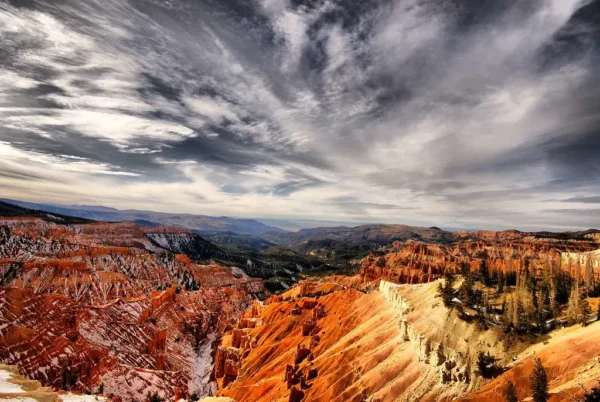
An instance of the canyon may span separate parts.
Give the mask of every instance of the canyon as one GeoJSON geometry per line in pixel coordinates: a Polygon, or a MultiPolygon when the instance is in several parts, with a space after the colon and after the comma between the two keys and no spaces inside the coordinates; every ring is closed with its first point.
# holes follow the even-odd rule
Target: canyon
{"type": "MultiPolygon", "coordinates": [[[[600,299],[592,294],[600,282],[600,248],[596,231],[557,234],[516,232],[439,232],[438,228],[408,231],[411,238],[386,242],[376,235],[376,241],[382,243],[360,258],[360,268],[351,275],[330,274],[314,276],[298,273],[299,283],[273,295],[262,279],[249,276],[248,267],[201,262],[203,253],[214,253],[213,244],[185,228],[120,222],[69,221],[67,216],[48,215],[0,217],[0,360],[8,371],[37,382],[32,392],[34,400],[65,400],[64,393],[97,394],[109,401],[182,400],[251,401],[503,401],[507,383],[516,384],[520,400],[530,396],[528,377],[538,356],[547,369],[551,402],[577,399],[600,382],[600,349],[596,343],[598,324],[595,317],[582,325],[566,325],[560,309],[549,331],[517,332],[511,345],[506,346],[505,320],[499,310],[518,290],[519,279],[501,295],[488,285],[474,284],[488,302],[483,321],[472,320],[484,312],[481,306],[461,306],[461,290],[469,275],[483,276],[484,265],[490,274],[543,279],[548,272],[574,279],[595,313],[600,299]],[[481,375],[477,362],[482,354],[493,356],[501,370],[490,379],[481,375]],[[450,306],[441,298],[439,289],[451,273],[458,278],[450,306]]],[[[390,228],[396,237],[399,228],[390,228]]]]}
{"type": "Polygon", "coordinates": [[[96,392],[117,396],[124,401],[135,401],[145,398],[148,393],[157,393],[161,398],[170,399],[195,393],[202,395],[211,392],[212,341],[257,297],[264,297],[267,293],[261,280],[247,277],[240,269],[194,264],[187,255],[173,253],[161,248],[161,244],[184,246],[192,237],[186,229],[170,227],[142,227],[129,223],[95,223],[66,226],[36,218],[2,218],[0,225],[0,357],[3,363],[16,365],[23,375],[60,389],[96,392]]]}
{"type": "MultiPolygon", "coordinates": [[[[510,232],[456,233],[457,240],[449,244],[432,244],[411,240],[384,247],[364,258],[359,272],[353,276],[332,276],[305,281],[284,293],[272,297],[246,311],[237,326],[223,336],[217,352],[215,371],[220,389],[218,394],[239,401],[446,401],[505,401],[504,392],[509,381],[517,386],[519,398],[525,400],[531,394],[529,380],[535,358],[539,357],[548,371],[550,401],[583,400],[584,392],[598,386],[600,379],[597,317],[587,326],[576,325],[554,330],[543,336],[519,335],[507,349],[500,317],[492,315],[486,330],[462,318],[458,311],[445,307],[436,289],[447,272],[459,273],[464,263],[478,270],[485,258],[491,272],[518,273],[525,271],[542,273],[546,266],[579,278],[591,271],[591,280],[597,283],[600,271],[597,237],[593,234],[570,234],[559,240],[553,235],[510,232]],[[478,360],[481,354],[494,356],[502,373],[492,380],[484,378],[479,371],[478,360]]],[[[589,302],[597,309],[599,297],[589,297],[589,302]]]]}

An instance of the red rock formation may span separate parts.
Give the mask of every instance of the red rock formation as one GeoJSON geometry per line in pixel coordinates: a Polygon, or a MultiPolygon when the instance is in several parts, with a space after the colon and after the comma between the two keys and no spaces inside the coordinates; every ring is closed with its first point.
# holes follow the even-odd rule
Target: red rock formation
{"type": "MultiPolygon", "coordinates": [[[[501,270],[505,272],[523,269],[525,260],[529,260],[531,269],[542,270],[545,264],[549,263],[557,267],[562,264],[562,268],[566,269],[565,253],[587,253],[600,247],[595,241],[558,242],[554,239],[537,239],[521,235],[517,237],[518,232],[513,232],[478,232],[481,239],[460,241],[447,245],[433,244],[411,241],[405,243],[395,242],[392,247],[382,252],[373,253],[364,259],[359,274],[363,281],[367,282],[384,279],[397,283],[425,283],[442,277],[447,270],[457,273],[461,263],[467,263],[476,271],[479,267],[481,260],[486,258],[491,272],[501,270]]],[[[596,275],[600,277],[600,266],[595,264],[596,275]]],[[[575,258],[571,264],[576,265],[575,258]]]]}
{"type": "MultiPolygon", "coordinates": [[[[223,336],[220,348],[239,351],[236,357],[237,377],[226,377],[222,369],[217,374],[220,395],[230,397],[239,402],[270,400],[308,401],[392,401],[396,400],[449,401],[476,390],[484,384],[475,374],[477,354],[481,351],[489,351],[508,362],[512,361],[503,348],[501,332],[480,330],[447,310],[436,296],[436,283],[408,287],[396,291],[394,283],[384,282],[384,290],[380,291],[373,284],[385,279],[396,283],[421,284],[440,278],[448,270],[458,272],[462,263],[467,263],[476,271],[485,257],[492,273],[522,270],[528,264],[530,270],[542,270],[549,266],[571,272],[591,261],[595,277],[600,275],[600,254],[590,252],[599,246],[595,241],[557,241],[553,239],[542,239],[515,231],[498,233],[481,232],[451,244],[428,244],[412,241],[396,243],[365,258],[359,275],[350,278],[337,276],[303,282],[280,295],[272,296],[261,305],[254,305],[231,331],[223,336]],[[245,344],[241,339],[253,339],[245,344]],[[248,325],[249,316],[254,324],[248,325]]],[[[577,366],[580,371],[600,355],[591,345],[586,343],[590,356],[570,345],[572,354],[581,353],[577,366]]],[[[469,400],[501,400],[497,385],[469,395],[469,400]]],[[[576,371],[564,360],[569,356],[563,355],[562,364],[547,357],[548,364],[560,365],[570,375],[555,382],[572,386],[576,371]]],[[[507,379],[524,374],[519,370],[511,377],[508,371],[507,379]]],[[[587,383],[600,377],[600,370],[587,383]]],[[[561,400],[556,392],[552,400],[561,400]]]]}
{"type": "MultiPolygon", "coordinates": [[[[35,219],[0,219],[0,280],[5,286],[0,288],[0,360],[18,366],[25,375],[57,388],[95,391],[102,383],[105,394],[118,394],[123,401],[143,400],[149,390],[166,399],[187,395],[188,385],[193,378],[196,352],[203,348],[210,350],[212,339],[254,302],[255,297],[265,293],[262,281],[247,277],[235,278],[230,269],[214,265],[204,266],[195,264],[186,256],[169,254],[147,240],[146,232],[159,233],[164,236],[189,232],[180,228],[143,228],[130,223],[99,223],[68,227],[35,219]],[[200,285],[200,291],[185,291],[184,277],[193,277],[200,285]]],[[[233,379],[237,373],[236,362],[230,358],[224,366],[225,374],[233,379]]],[[[248,328],[254,324],[249,316],[245,321],[248,328]]],[[[243,339],[243,345],[250,345],[249,340],[243,339]]]]}

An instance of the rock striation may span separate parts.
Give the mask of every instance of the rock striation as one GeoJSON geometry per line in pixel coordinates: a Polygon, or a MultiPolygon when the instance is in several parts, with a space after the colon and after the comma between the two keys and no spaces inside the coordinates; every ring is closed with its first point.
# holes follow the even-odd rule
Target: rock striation
{"type": "Polygon", "coordinates": [[[0,362],[16,365],[24,375],[58,389],[97,392],[101,389],[108,395],[118,395],[123,402],[143,400],[150,391],[165,399],[196,394],[207,394],[214,386],[210,379],[213,342],[255,299],[267,295],[262,281],[234,273],[231,269],[216,265],[197,265],[187,255],[171,253],[160,245],[190,247],[191,234],[186,229],[162,227],[142,227],[129,223],[96,223],[65,225],[36,218],[3,218],[0,222],[0,362]]]}

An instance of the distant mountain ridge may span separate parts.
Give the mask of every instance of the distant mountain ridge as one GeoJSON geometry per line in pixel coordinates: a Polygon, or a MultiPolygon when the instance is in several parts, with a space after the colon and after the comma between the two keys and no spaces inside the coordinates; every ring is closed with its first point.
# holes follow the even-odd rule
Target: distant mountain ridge
{"type": "Polygon", "coordinates": [[[69,216],[66,214],[62,214],[36,209],[32,209],[6,202],[0,200],[0,217],[34,217],[44,219],[42,220],[63,224],[79,224],[92,222],[92,220],[79,217],[69,216]]]}
{"type": "Polygon", "coordinates": [[[232,232],[257,236],[267,232],[286,233],[287,231],[278,227],[270,226],[253,219],[241,219],[222,216],[218,217],[190,214],[178,214],[137,210],[121,210],[113,208],[100,206],[86,206],[33,203],[8,199],[2,199],[3,202],[24,208],[49,212],[54,214],[67,215],[91,220],[117,222],[123,221],[144,222],[144,225],[155,224],[184,227],[192,230],[214,232],[232,232]]]}
{"type": "Polygon", "coordinates": [[[372,224],[353,227],[346,226],[302,229],[297,232],[280,234],[272,233],[266,233],[262,236],[273,243],[287,246],[297,251],[307,252],[313,247],[327,244],[330,246],[334,244],[340,246],[348,245],[357,246],[371,246],[379,244],[390,244],[395,241],[417,240],[434,243],[446,243],[455,240],[453,233],[434,227],[428,228],[396,224],[372,224]]]}

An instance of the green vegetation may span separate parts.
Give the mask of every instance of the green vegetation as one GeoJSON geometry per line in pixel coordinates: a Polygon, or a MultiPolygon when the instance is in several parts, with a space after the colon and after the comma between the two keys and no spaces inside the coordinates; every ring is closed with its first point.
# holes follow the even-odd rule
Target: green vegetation
{"type": "Polygon", "coordinates": [[[477,374],[486,379],[492,378],[500,374],[502,370],[497,364],[498,359],[488,353],[480,352],[478,356],[477,367],[477,374]]]}
{"type": "Polygon", "coordinates": [[[440,283],[438,287],[438,295],[442,297],[443,302],[446,307],[451,308],[453,307],[453,303],[454,289],[455,278],[453,274],[449,271],[447,271],[444,280],[444,284],[440,283]]]}
{"type": "Polygon", "coordinates": [[[530,378],[530,385],[533,396],[533,402],[547,402],[549,397],[548,386],[548,379],[547,374],[544,368],[540,359],[536,357],[534,370],[530,378]]]}
{"type": "Polygon", "coordinates": [[[147,396],[147,402],[163,402],[163,399],[159,396],[157,392],[151,393],[149,392],[147,396]]]}
{"type": "Polygon", "coordinates": [[[591,391],[585,393],[584,402],[600,402],[600,386],[595,386],[591,391]]]}
{"type": "MultiPolygon", "coordinates": [[[[460,279],[450,273],[446,274],[444,280],[438,287],[438,294],[442,299],[446,307],[457,310],[459,315],[463,320],[473,322],[483,331],[495,326],[505,333],[504,343],[507,350],[515,343],[518,336],[529,334],[536,335],[545,333],[559,326],[580,324],[585,326],[593,316],[600,318],[600,310],[594,315],[589,303],[584,296],[597,294],[598,287],[593,279],[593,275],[587,274],[584,282],[578,275],[572,275],[561,268],[552,264],[549,259],[545,261],[525,259],[516,263],[510,260],[506,262],[504,270],[492,271],[487,260],[483,258],[480,263],[478,271],[472,271],[470,265],[464,262],[460,266],[460,279]],[[461,282],[457,290],[454,285],[461,282]]],[[[579,273],[579,265],[574,270],[579,273]]]]}
{"type": "Polygon", "coordinates": [[[504,392],[505,398],[506,398],[506,402],[518,402],[517,391],[516,387],[515,386],[512,382],[509,382],[504,392]]]}

